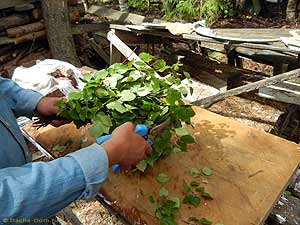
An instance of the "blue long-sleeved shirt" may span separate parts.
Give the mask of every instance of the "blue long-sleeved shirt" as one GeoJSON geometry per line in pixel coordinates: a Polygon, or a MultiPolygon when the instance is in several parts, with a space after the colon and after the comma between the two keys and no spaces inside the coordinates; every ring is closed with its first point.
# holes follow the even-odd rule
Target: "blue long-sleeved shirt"
{"type": "Polygon", "coordinates": [[[37,224],[39,223],[29,221],[35,219],[49,218],[75,200],[80,199],[89,199],[94,197],[107,176],[108,170],[108,160],[106,152],[101,146],[95,144],[61,158],[48,162],[37,162],[31,163],[31,158],[23,137],[15,119],[15,115],[32,116],[39,101],[42,97],[39,93],[21,88],[11,80],[0,77],[0,224],[20,224],[20,221],[24,221],[24,224],[37,224]]]}

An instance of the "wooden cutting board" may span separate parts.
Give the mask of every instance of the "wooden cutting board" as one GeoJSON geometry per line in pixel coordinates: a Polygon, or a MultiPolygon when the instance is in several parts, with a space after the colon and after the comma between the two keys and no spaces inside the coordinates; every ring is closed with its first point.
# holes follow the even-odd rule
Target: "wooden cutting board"
{"type": "Polygon", "coordinates": [[[176,216],[177,224],[186,224],[190,216],[207,218],[215,223],[219,222],[225,225],[251,225],[262,224],[287,184],[300,161],[300,147],[293,143],[261,131],[251,128],[232,120],[215,114],[195,106],[196,115],[193,120],[194,128],[189,130],[195,135],[196,144],[190,145],[188,153],[178,153],[161,160],[151,169],[144,174],[134,173],[110,173],[107,181],[103,187],[103,194],[113,202],[114,209],[123,214],[131,224],[141,224],[156,225],[160,222],[155,218],[152,205],[149,200],[149,195],[158,198],[158,192],[162,186],[169,190],[169,197],[176,196],[183,200],[182,187],[184,181],[189,183],[194,180],[202,182],[204,178],[209,182],[200,184],[213,196],[215,200],[203,200],[198,207],[182,204],[176,216]],[[213,175],[209,177],[192,178],[189,174],[190,168],[209,166],[213,171],[213,175]],[[156,176],[162,172],[168,174],[171,178],[169,182],[161,184],[156,181],[156,176]]]}

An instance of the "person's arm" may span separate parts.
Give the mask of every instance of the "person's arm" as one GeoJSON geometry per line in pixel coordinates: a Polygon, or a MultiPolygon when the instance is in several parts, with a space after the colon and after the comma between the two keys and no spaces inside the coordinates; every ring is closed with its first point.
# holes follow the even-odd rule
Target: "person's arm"
{"type": "Polygon", "coordinates": [[[34,111],[36,107],[36,106],[43,96],[39,93],[32,90],[26,89],[24,89],[19,86],[13,81],[12,80],[0,77],[0,95],[6,96],[6,100],[11,108],[17,116],[25,116],[29,117],[33,116],[34,111]]]}
{"type": "Polygon", "coordinates": [[[7,218],[43,218],[52,216],[76,199],[90,199],[94,197],[107,176],[109,166],[117,164],[127,167],[135,164],[144,158],[146,154],[152,152],[151,148],[143,138],[134,132],[134,125],[131,123],[125,123],[113,131],[111,138],[100,146],[95,144],[66,156],[47,163],[39,162],[27,164],[21,167],[8,168],[0,169],[0,219],[7,218]]]}
{"type": "Polygon", "coordinates": [[[107,176],[109,163],[106,151],[100,146],[95,144],[61,158],[46,163],[42,162],[29,163],[21,167],[15,167],[0,169],[0,219],[7,218],[26,218],[30,219],[39,218],[47,218],[52,216],[72,202],[78,199],[90,199],[94,197],[107,176]]]}

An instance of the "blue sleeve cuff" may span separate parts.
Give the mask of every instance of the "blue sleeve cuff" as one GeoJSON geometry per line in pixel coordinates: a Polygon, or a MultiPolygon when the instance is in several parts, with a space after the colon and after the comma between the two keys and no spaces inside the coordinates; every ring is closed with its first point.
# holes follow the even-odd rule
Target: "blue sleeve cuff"
{"type": "Polygon", "coordinates": [[[83,172],[85,179],[85,189],[82,193],[79,199],[90,199],[94,198],[99,191],[101,185],[106,179],[108,175],[108,171],[109,163],[107,154],[105,150],[98,144],[94,144],[75,152],[68,155],[68,157],[73,157],[77,161],[81,168],[83,172]]]}
{"type": "Polygon", "coordinates": [[[37,105],[41,99],[42,99],[43,95],[35,91],[27,89],[25,89],[22,94],[23,95],[22,98],[25,99],[26,99],[26,101],[18,102],[17,108],[23,109],[21,110],[23,115],[28,117],[32,117],[34,113],[34,109],[35,110],[37,105]],[[23,105],[18,105],[21,104],[23,105]]]}

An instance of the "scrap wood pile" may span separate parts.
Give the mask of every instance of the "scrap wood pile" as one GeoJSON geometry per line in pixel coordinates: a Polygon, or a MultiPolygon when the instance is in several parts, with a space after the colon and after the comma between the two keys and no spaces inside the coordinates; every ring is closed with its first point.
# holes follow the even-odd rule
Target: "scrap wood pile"
{"type": "MultiPolygon", "coordinates": [[[[50,58],[51,56],[47,43],[44,41],[46,38],[46,29],[40,2],[39,3],[32,4],[21,6],[17,6],[14,8],[2,9],[2,17],[0,17],[0,76],[11,77],[14,69],[19,65],[29,66],[34,64],[37,59],[41,59],[50,58]]],[[[69,1],[69,17],[72,24],[77,24],[84,13],[84,9],[82,5],[77,4],[77,1],[69,1]]]]}

